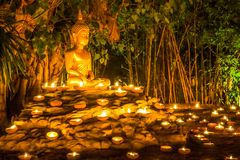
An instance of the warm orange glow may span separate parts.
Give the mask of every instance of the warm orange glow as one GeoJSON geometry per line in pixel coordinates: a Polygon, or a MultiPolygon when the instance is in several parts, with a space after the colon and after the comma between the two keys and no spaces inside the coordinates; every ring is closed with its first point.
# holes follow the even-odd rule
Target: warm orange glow
{"type": "Polygon", "coordinates": [[[24,154],[18,156],[18,159],[21,160],[30,160],[32,156],[29,154],[25,152],[24,154]]]}
{"type": "Polygon", "coordinates": [[[42,101],[46,98],[45,97],[41,95],[36,95],[38,96],[34,96],[33,99],[35,101],[42,101]]]}
{"type": "Polygon", "coordinates": [[[16,125],[14,125],[10,126],[10,127],[5,129],[5,131],[9,134],[15,133],[18,129],[16,125]]]}
{"type": "Polygon", "coordinates": [[[52,140],[54,140],[58,138],[58,134],[59,133],[52,131],[49,132],[48,131],[46,135],[47,139],[52,140]]]}
{"type": "Polygon", "coordinates": [[[123,143],[124,139],[123,138],[119,136],[114,136],[116,137],[112,137],[112,142],[115,144],[119,144],[123,143]]]}
{"type": "Polygon", "coordinates": [[[178,152],[183,155],[190,154],[191,153],[191,149],[183,147],[181,148],[180,149],[179,147],[178,152]]]}

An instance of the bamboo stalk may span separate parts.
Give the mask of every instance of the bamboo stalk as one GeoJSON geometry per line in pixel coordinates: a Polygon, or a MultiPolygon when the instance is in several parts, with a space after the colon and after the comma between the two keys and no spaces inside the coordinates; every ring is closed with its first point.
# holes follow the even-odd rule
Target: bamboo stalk
{"type": "Polygon", "coordinates": [[[147,78],[146,76],[147,80],[146,95],[147,96],[149,96],[150,85],[151,73],[151,58],[152,46],[152,42],[153,38],[151,37],[150,37],[146,40],[149,41],[149,45],[147,49],[147,58],[146,56],[147,60],[147,78]]]}
{"type": "Polygon", "coordinates": [[[200,86],[201,84],[201,103],[205,102],[202,100],[204,100],[204,96],[207,96],[205,95],[204,94],[204,85],[205,77],[204,79],[205,71],[204,62],[203,51],[203,47],[201,47],[201,70],[202,72],[200,76],[201,82],[200,86]]]}
{"type": "Polygon", "coordinates": [[[133,81],[133,69],[132,62],[132,58],[130,50],[128,50],[127,57],[128,61],[127,59],[128,64],[129,74],[129,81],[132,85],[133,81]]]}

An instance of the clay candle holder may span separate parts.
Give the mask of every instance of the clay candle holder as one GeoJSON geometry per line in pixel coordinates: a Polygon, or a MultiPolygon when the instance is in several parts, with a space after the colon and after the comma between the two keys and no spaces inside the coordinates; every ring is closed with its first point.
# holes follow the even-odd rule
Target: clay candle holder
{"type": "Polygon", "coordinates": [[[215,128],[217,125],[217,123],[208,123],[208,127],[213,128],[215,128]]]}
{"type": "Polygon", "coordinates": [[[142,87],[134,87],[131,91],[135,93],[143,93],[143,91],[142,87]]]}
{"type": "Polygon", "coordinates": [[[203,146],[207,148],[211,148],[215,146],[215,144],[211,142],[207,142],[203,143],[203,146]]]}
{"type": "Polygon", "coordinates": [[[62,101],[58,100],[52,100],[54,101],[50,101],[50,106],[55,107],[61,106],[62,105],[62,101]]]}
{"type": "Polygon", "coordinates": [[[112,141],[113,143],[118,145],[119,144],[123,143],[124,140],[123,137],[117,136],[113,137],[112,136],[112,141]]]}
{"type": "Polygon", "coordinates": [[[181,118],[177,118],[179,119],[176,119],[177,124],[182,125],[185,123],[181,118]]]}
{"type": "Polygon", "coordinates": [[[57,90],[56,83],[52,83],[52,84],[45,89],[48,90],[46,91],[53,92],[57,90]]]}
{"type": "Polygon", "coordinates": [[[34,101],[39,102],[44,100],[46,98],[42,95],[36,95],[38,96],[34,96],[33,99],[34,101]]]}
{"type": "Polygon", "coordinates": [[[130,151],[126,153],[127,158],[131,159],[135,159],[139,158],[139,153],[132,151],[130,151]]]}
{"type": "Polygon", "coordinates": [[[224,126],[220,124],[219,123],[216,127],[215,125],[215,130],[221,131],[224,130],[224,126]]]}
{"type": "Polygon", "coordinates": [[[199,122],[200,124],[204,124],[208,123],[208,120],[204,119],[199,122]]]}
{"type": "Polygon", "coordinates": [[[31,115],[34,117],[35,117],[39,116],[43,114],[43,111],[38,109],[35,109],[31,111],[31,115]]]}
{"type": "Polygon", "coordinates": [[[164,146],[160,146],[160,150],[163,152],[171,152],[172,151],[172,147],[168,145],[162,145],[164,146]]]}
{"type": "Polygon", "coordinates": [[[107,89],[107,85],[106,87],[103,83],[99,83],[94,87],[97,89],[98,89],[102,90],[107,89]]]}
{"type": "Polygon", "coordinates": [[[120,96],[118,97],[122,97],[126,95],[127,95],[127,91],[126,90],[122,90],[120,87],[115,91],[115,95],[120,96]]]}
{"type": "Polygon", "coordinates": [[[226,130],[224,131],[231,132],[231,133],[234,132],[235,129],[231,126],[230,126],[224,129],[226,130]]]}
{"type": "Polygon", "coordinates": [[[108,104],[109,102],[109,100],[105,98],[100,98],[102,99],[97,99],[96,101],[100,106],[104,106],[108,104]]]}
{"type": "Polygon", "coordinates": [[[223,159],[226,160],[238,160],[238,158],[231,155],[227,156],[223,159]]]}
{"type": "Polygon", "coordinates": [[[230,109],[231,112],[236,112],[237,108],[236,106],[232,105],[231,105],[229,109],[230,109]]]}
{"type": "Polygon", "coordinates": [[[51,132],[47,132],[46,137],[47,139],[52,140],[56,140],[58,137],[59,136],[57,132],[53,131],[49,131],[51,132]]]}
{"type": "Polygon", "coordinates": [[[189,148],[182,147],[178,149],[178,153],[184,155],[190,154],[191,153],[191,149],[189,148]]]}
{"type": "Polygon", "coordinates": [[[104,121],[108,119],[109,118],[107,113],[108,112],[104,110],[100,113],[102,114],[97,115],[97,118],[102,121],[104,121]]]}
{"type": "Polygon", "coordinates": [[[146,115],[144,114],[148,114],[151,113],[149,109],[146,107],[142,108],[139,108],[136,112],[136,113],[146,115]]]}
{"type": "Polygon", "coordinates": [[[16,132],[18,129],[16,125],[13,125],[5,129],[5,130],[8,134],[12,134],[16,132]]]}
{"type": "Polygon", "coordinates": [[[20,160],[30,160],[32,156],[30,154],[26,153],[19,155],[18,158],[20,160]]]}
{"type": "Polygon", "coordinates": [[[81,102],[77,102],[74,106],[74,108],[78,109],[82,109],[86,107],[86,102],[84,101],[79,101],[81,102]]]}
{"type": "Polygon", "coordinates": [[[78,125],[82,123],[83,121],[83,120],[79,118],[74,118],[76,119],[70,119],[69,122],[71,125],[78,125]]]}
{"type": "Polygon", "coordinates": [[[131,85],[123,86],[123,89],[127,90],[131,90],[135,87],[134,86],[133,84],[129,84],[131,85]]]}
{"type": "Polygon", "coordinates": [[[61,86],[57,87],[57,90],[62,91],[64,91],[70,88],[64,84],[61,86]]]}
{"type": "Polygon", "coordinates": [[[80,158],[80,154],[76,152],[70,152],[72,153],[67,153],[67,160],[76,160],[80,158]]]}
{"type": "Polygon", "coordinates": [[[219,114],[217,110],[215,110],[211,113],[211,117],[219,117],[219,114]]]}
{"type": "Polygon", "coordinates": [[[164,126],[162,127],[166,129],[169,128],[171,124],[169,124],[171,123],[167,121],[163,121],[162,123],[161,121],[161,126],[164,126]]]}

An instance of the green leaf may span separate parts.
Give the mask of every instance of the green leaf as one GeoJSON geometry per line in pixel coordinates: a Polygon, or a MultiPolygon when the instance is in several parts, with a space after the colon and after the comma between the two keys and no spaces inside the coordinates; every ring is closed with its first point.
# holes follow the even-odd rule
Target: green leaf
{"type": "Polygon", "coordinates": [[[94,61],[98,60],[101,56],[99,55],[101,54],[96,54],[98,53],[94,54],[94,61]]]}

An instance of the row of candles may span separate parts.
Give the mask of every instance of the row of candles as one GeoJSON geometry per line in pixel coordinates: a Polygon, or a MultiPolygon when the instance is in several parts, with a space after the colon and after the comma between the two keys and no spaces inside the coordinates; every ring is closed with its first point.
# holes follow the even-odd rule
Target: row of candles
{"type": "MultiPolygon", "coordinates": [[[[80,158],[80,153],[76,152],[70,152],[69,154],[68,152],[66,156],[68,160],[76,160],[80,158]]],[[[140,155],[139,154],[138,152],[134,151],[128,151],[126,154],[127,158],[132,159],[138,159],[140,155]]],[[[191,149],[186,147],[180,147],[182,148],[178,148],[178,153],[182,155],[187,155],[191,153],[191,149]]],[[[32,155],[26,152],[25,153],[18,156],[18,159],[21,160],[30,160],[32,157],[32,155]]],[[[163,145],[159,147],[162,152],[170,152],[174,149],[171,146],[167,145],[163,145]]],[[[229,155],[225,157],[224,160],[238,160],[238,158],[233,156],[234,155],[229,155]]],[[[122,140],[121,138],[120,141],[122,140]]],[[[117,142],[119,142],[118,140],[117,142]]]]}
{"type": "MultiPolygon", "coordinates": [[[[113,90],[111,89],[116,89],[121,92],[122,92],[131,91],[135,93],[143,93],[143,87],[141,86],[135,86],[132,84],[127,85],[123,86],[119,85],[119,84],[117,81],[114,85],[110,86],[107,86],[103,83],[99,82],[95,87],[97,89],[108,89],[113,90]]],[[[48,85],[48,83],[45,83],[42,87],[42,89],[51,92],[53,92],[57,90],[62,91],[69,89],[69,86],[68,86],[64,84],[60,86],[57,86],[55,82],[53,83],[50,84],[52,85],[48,85]]],[[[84,83],[83,81],[80,81],[78,86],[73,87],[78,90],[85,90],[89,89],[84,83]]]]}

